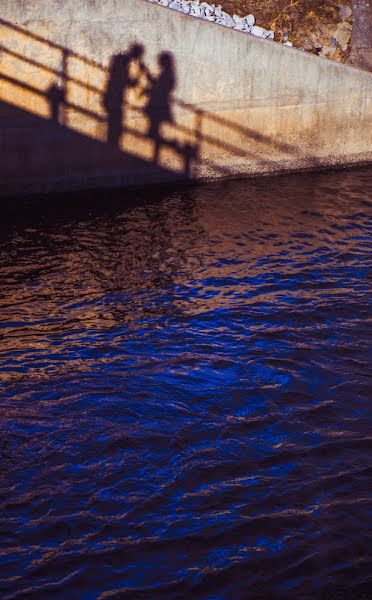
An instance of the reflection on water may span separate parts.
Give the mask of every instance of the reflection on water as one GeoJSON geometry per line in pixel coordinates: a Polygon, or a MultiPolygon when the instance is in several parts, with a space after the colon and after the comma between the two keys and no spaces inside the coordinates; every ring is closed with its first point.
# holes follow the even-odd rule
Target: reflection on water
{"type": "Polygon", "coordinates": [[[148,599],[367,598],[372,571],[370,546],[371,408],[369,403],[368,336],[372,172],[362,171],[231,182],[145,194],[93,199],[66,208],[59,198],[52,209],[41,204],[3,215],[0,237],[1,454],[0,503],[1,518],[0,591],[4,598],[144,598],[148,599]]]}

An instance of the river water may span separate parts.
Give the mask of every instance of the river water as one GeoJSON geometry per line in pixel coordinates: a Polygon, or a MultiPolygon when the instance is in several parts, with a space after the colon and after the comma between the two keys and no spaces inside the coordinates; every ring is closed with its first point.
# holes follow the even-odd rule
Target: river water
{"type": "Polygon", "coordinates": [[[360,600],[370,598],[367,586],[372,584],[371,517],[371,382],[369,378],[371,229],[372,225],[372,170],[287,176],[148,191],[52,198],[48,203],[25,201],[14,211],[3,206],[0,230],[0,426],[0,594],[1,598],[69,599],[223,600],[290,599],[360,600]]]}

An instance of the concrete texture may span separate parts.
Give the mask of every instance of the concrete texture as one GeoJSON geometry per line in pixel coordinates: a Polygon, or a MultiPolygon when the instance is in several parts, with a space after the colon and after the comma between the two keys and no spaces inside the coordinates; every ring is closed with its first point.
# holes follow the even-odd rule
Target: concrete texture
{"type": "Polygon", "coordinates": [[[0,195],[6,196],[25,193],[104,186],[132,185],[155,182],[259,174],[355,164],[372,161],[372,74],[178,13],[142,0],[36,0],[2,0],[0,28],[0,195]],[[132,44],[143,46],[138,57],[132,44]]]}
{"type": "Polygon", "coordinates": [[[352,19],[353,23],[352,28],[352,40],[351,47],[352,49],[351,56],[353,64],[372,72],[372,2],[369,0],[352,0],[352,19]]]}

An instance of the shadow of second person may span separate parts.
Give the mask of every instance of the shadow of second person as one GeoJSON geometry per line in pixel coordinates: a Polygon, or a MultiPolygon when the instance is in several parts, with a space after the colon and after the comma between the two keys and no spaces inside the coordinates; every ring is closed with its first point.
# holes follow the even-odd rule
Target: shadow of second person
{"type": "Polygon", "coordinates": [[[173,123],[174,121],[172,113],[172,93],[176,83],[176,79],[173,56],[168,52],[162,52],[158,58],[158,63],[160,70],[160,74],[156,77],[149,75],[150,82],[149,97],[145,111],[150,121],[148,133],[149,137],[153,140],[154,144],[153,162],[157,163],[159,159],[159,155],[160,147],[163,141],[161,134],[161,125],[166,122],[173,123]]]}

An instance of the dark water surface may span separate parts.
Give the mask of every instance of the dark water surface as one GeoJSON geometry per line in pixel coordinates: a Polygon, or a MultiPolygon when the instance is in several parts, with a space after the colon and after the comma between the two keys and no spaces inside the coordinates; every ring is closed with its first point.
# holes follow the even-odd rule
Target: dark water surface
{"type": "Polygon", "coordinates": [[[65,206],[66,198],[50,199],[49,205],[22,206],[14,213],[3,214],[0,230],[0,363],[1,367],[0,592],[1,598],[69,599],[179,599],[369,599],[368,584],[372,584],[371,536],[372,418],[369,371],[370,241],[372,222],[372,170],[345,172],[220,183],[196,187],[101,196],[65,206]]]}

